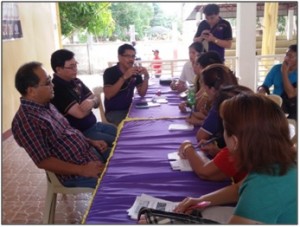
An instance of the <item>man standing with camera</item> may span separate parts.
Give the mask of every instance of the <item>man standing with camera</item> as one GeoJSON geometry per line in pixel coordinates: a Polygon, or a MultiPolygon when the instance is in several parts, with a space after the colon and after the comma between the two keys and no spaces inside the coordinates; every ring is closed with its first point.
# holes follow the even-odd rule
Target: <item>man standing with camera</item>
{"type": "Polygon", "coordinates": [[[196,33],[194,37],[194,42],[202,42],[207,51],[217,51],[224,62],[225,48],[230,48],[232,44],[232,29],[230,23],[219,16],[219,12],[220,10],[218,5],[214,4],[209,4],[204,7],[203,12],[205,16],[205,20],[201,21],[199,25],[196,33]]]}
{"type": "Polygon", "coordinates": [[[142,98],[146,94],[148,87],[149,74],[146,68],[141,66],[134,66],[136,56],[136,52],[133,46],[129,44],[122,44],[118,49],[118,58],[119,62],[116,65],[106,69],[103,74],[105,101],[104,99],[105,111],[105,115],[107,120],[112,123],[118,125],[122,120],[126,118],[130,105],[131,105],[135,87],[136,87],[138,93],[142,98]]]}

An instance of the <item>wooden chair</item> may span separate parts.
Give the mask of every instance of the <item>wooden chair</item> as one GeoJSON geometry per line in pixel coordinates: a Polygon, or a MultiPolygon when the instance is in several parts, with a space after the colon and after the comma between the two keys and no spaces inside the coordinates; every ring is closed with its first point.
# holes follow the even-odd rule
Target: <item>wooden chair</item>
{"type": "Polygon", "coordinates": [[[71,194],[88,193],[92,193],[94,190],[94,188],[73,187],[67,187],[63,186],[57,178],[55,174],[49,171],[46,171],[47,181],[47,191],[45,205],[43,221],[43,224],[54,224],[57,194],[59,193],[64,194],[71,194]]]}

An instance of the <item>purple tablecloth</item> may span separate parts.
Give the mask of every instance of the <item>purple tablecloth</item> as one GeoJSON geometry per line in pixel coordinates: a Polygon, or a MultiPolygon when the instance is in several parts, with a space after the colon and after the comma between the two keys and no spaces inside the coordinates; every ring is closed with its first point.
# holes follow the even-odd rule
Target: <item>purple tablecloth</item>
{"type": "Polygon", "coordinates": [[[165,118],[186,118],[190,113],[183,113],[178,109],[178,104],[185,100],[180,97],[178,92],[172,91],[169,86],[158,85],[160,84],[156,79],[151,82],[155,84],[149,86],[146,96],[142,98],[136,94],[135,94],[128,116],[130,118],[146,118],[150,119],[165,118]],[[159,89],[161,97],[165,97],[169,103],[161,104],[159,106],[142,109],[136,108],[135,104],[142,101],[145,101],[154,97],[159,97],[155,95],[159,89]]]}
{"type": "Polygon", "coordinates": [[[84,222],[87,224],[133,224],[137,221],[131,220],[126,211],[131,207],[136,197],[143,193],[160,198],[172,201],[180,201],[187,196],[198,196],[215,190],[229,184],[229,182],[214,182],[201,180],[192,172],[187,172],[173,171],[167,159],[167,154],[176,151],[183,140],[189,139],[196,144],[195,136],[197,128],[192,131],[169,131],[168,126],[172,123],[183,123],[185,119],[163,119],[159,120],[142,120],[125,122],[119,137],[112,157],[109,161],[108,167],[97,189],[90,207],[86,214],[84,222]]]}

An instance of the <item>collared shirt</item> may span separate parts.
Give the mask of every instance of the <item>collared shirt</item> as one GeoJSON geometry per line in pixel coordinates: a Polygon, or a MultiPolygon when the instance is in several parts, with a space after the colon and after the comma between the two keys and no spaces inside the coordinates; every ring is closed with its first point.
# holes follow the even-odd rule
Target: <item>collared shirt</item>
{"type": "MultiPolygon", "coordinates": [[[[215,25],[211,28],[207,21],[205,20],[201,21],[201,22],[198,27],[198,29],[195,35],[195,37],[199,37],[201,34],[203,30],[209,30],[213,35],[215,37],[218,39],[225,40],[232,40],[232,29],[230,23],[226,20],[220,17],[220,19],[216,25],[215,25]]],[[[209,46],[208,50],[210,51],[214,51],[218,52],[222,60],[224,61],[225,51],[226,50],[222,47],[221,47],[213,42],[209,42],[209,46]]]]}
{"type": "Polygon", "coordinates": [[[76,128],[83,132],[91,127],[96,124],[97,120],[95,116],[92,111],[86,116],[80,119],[68,114],[68,112],[72,106],[78,103],[79,105],[91,95],[92,93],[84,84],[80,79],[76,78],[70,81],[64,80],[55,74],[54,75],[52,82],[54,85],[54,91],[55,95],[51,102],[67,119],[72,127],[76,128]]]}
{"type": "MultiPolygon", "coordinates": [[[[268,73],[263,83],[263,86],[270,88],[272,86],[274,86],[273,94],[279,95],[280,96],[283,94],[284,90],[283,82],[282,78],[282,74],[281,70],[282,64],[276,64],[278,65],[274,65],[268,73]]],[[[297,84],[297,70],[294,71],[289,73],[288,77],[292,85],[293,84],[297,84]]]]}
{"type": "MultiPolygon", "coordinates": [[[[63,161],[79,165],[87,164],[89,162],[99,160],[92,150],[93,149],[86,140],[83,134],[75,128],[71,127],[67,120],[62,116],[52,104],[43,105],[21,98],[21,104],[18,111],[14,117],[12,124],[12,131],[15,139],[18,144],[25,149],[35,164],[37,164],[46,159],[53,157],[63,161]]],[[[78,177],[73,175],[57,175],[57,176],[61,182],[78,177]]]]}
{"type": "MultiPolygon", "coordinates": [[[[119,92],[113,97],[109,99],[109,100],[105,98],[104,102],[105,106],[105,110],[106,112],[113,111],[124,110],[128,110],[130,106],[131,105],[135,87],[141,84],[142,84],[143,80],[140,74],[136,76],[126,80],[122,86],[119,92]]],[[[119,62],[118,64],[105,70],[103,75],[104,85],[105,86],[109,85],[113,85],[121,78],[123,74],[119,67],[119,62]]]]}

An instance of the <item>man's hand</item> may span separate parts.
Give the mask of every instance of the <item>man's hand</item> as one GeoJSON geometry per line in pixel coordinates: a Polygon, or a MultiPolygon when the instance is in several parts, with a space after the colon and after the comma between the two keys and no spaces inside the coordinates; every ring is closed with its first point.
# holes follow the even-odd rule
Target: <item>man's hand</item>
{"type": "Polygon", "coordinates": [[[99,161],[90,161],[92,162],[88,162],[86,165],[82,165],[81,167],[81,171],[80,175],[85,177],[89,177],[98,178],[99,176],[102,172],[104,168],[104,164],[103,164],[99,161]]]}
{"type": "Polygon", "coordinates": [[[282,64],[281,69],[282,75],[288,75],[289,70],[289,66],[288,62],[284,61],[282,64]]]}
{"type": "Polygon", "coordinates": [[[82,102],[81,102],[79,106],[80,106],[81,109],[85,112],[89,111],[90,110],[94,107],[95,103],[93,99],[88,99],[90,98],[86,99],[82,102]]]}
{"type": "Polygon", "coordinates": [[[90,140],[91,145],[97,149],[98,150],[102,152],[103,153],[108,147],[107,143],[105,141],[101,140],[90,140]]]}

